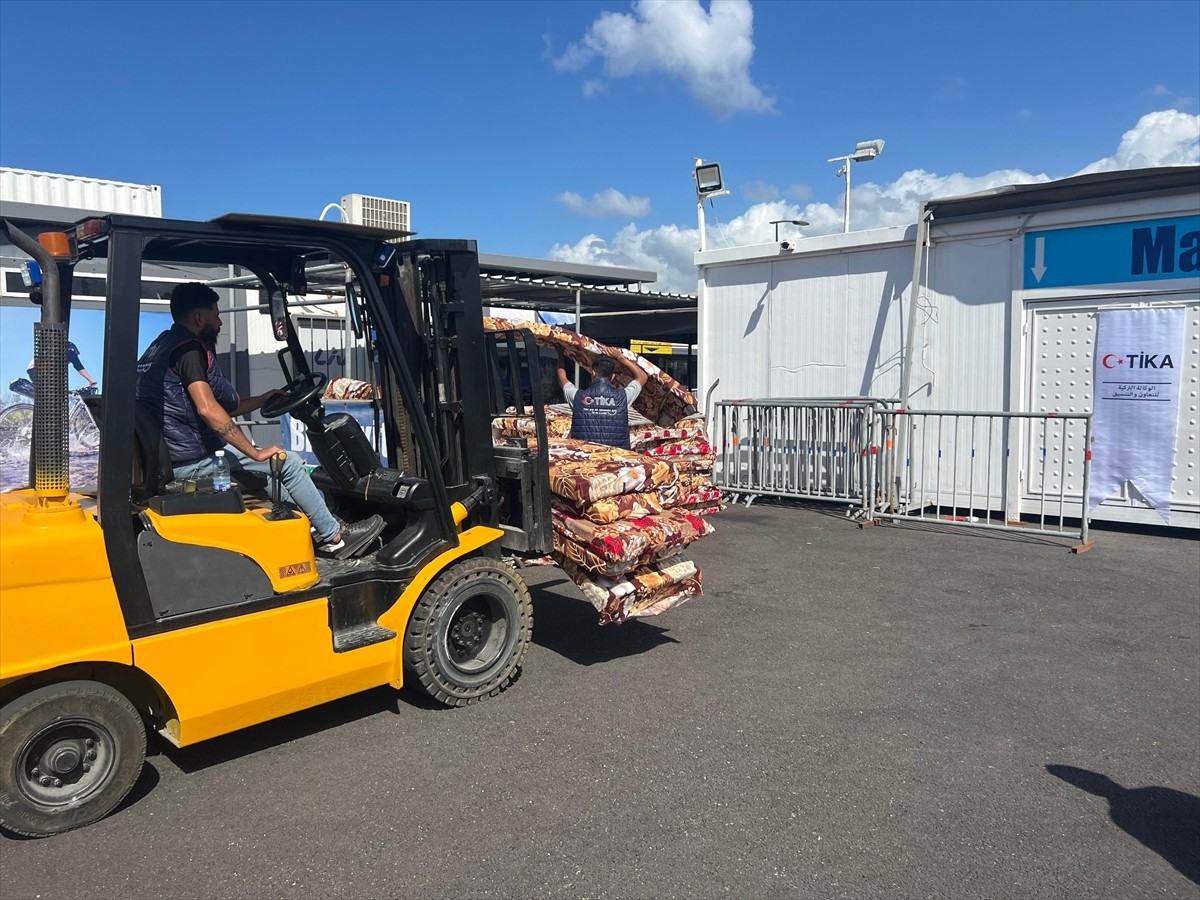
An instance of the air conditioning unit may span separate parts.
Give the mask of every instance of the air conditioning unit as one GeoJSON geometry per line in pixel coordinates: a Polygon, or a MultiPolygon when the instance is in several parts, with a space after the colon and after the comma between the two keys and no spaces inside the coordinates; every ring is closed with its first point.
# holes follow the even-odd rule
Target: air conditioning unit
{"type": "Polygon", "coordinates": [[[350,223],[354,224],[408,232],[411,232],[410,205],[407,201],[383,198],[359,194],[349,194],[342,197],[341,205],[350,223]]]}

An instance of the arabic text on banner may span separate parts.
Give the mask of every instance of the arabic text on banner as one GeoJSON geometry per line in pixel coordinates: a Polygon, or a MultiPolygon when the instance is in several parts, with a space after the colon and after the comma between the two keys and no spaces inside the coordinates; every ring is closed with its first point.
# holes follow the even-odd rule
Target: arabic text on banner
{"type": "Polygon", "coordinates": [[[1177,308],[1101,310],[1098,316],[1093,386],[1094,398],[1092,469],[1088,505],[1089,512],[1129,481],[1166,522],[1169,517],[1181,381],[1185,309],[1177,308]]]}

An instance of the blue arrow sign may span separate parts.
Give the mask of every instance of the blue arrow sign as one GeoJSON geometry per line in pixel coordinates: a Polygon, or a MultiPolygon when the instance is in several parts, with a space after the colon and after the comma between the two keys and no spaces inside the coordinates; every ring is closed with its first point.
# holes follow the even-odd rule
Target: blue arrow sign
{"type": "Polygon", "coordinates": [[[1083,285],[1127,283],[1196,277],[1200,274],[1200,215],[1187,216],[1028,232],[1024,239],[1023,287],[1027,290],[1083,285]]]}

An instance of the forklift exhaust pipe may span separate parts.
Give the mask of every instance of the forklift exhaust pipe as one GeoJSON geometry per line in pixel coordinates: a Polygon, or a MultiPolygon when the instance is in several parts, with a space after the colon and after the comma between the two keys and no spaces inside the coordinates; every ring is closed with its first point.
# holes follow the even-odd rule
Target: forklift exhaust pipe
{"type": "Polygon", "coordinates": [[[41,268],[43,280],[42,320],[34,325],[34,353],[36,374],[32,453],[35,489],[40,506],[63,504],[69,492],[68,402],[67,355],[68,330],[64,321],[59,270],[56,260],[40,243],[12,224],[3,222],[10,242],[35,260],[41,268]]]}

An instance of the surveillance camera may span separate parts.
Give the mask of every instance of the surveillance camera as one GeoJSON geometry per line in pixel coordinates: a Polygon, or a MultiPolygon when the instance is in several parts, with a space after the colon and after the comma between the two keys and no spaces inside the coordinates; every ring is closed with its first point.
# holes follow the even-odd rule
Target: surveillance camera
{"type": "Polygon", "coordinates": [[[796,242],[792,240],[785,240],[780,242],[780,251],[790,251],[795,250],[796,242]]]}

